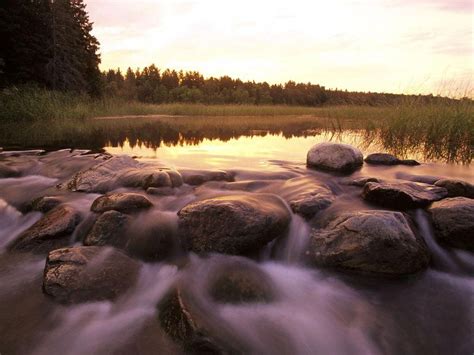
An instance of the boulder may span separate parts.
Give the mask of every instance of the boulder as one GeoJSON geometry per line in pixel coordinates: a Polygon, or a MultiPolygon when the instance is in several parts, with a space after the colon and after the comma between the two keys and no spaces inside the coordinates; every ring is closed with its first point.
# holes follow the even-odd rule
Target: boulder
{"type": "Polygon", "coordinates": [[[334,196],[331,191],[323,187],[317,187],[312,191],[300,194],[288,200],[288,202],[293,212],[302,216],[307,219],[311,219],[319,212],[327,208],[331,205],[334,200],[334,196]]]}
{"type": "Polygon", "coordinates": [[[171,187],[148,187],[146,191],[147,194],[159,196],[171,196],[175,194],[175,190],[171,187]]]}
{"type": "Polygon", "coordinates": [[[403,210],[421,207],[424,207],[435,201],[439,200],[447,196],[447,190],[444,188],[426,184],[418,183],[381,182],[383,183],[368,182],[364,187],[362,194],[363,198],[368,201],[381,206],[391,208],[403,210]]]}
{"type": "Polygon", "coordinates": [[[128,187],[139,187],[144,189],[153,188],[179,187],[183,184],[181,176],[178,172],[170,170],[162,170],[155,167],[143,167],[139,168],[136,168],[125,171],[117,178],[118,185],[128,187]]]}
{"type": "Polygon", "coordinates": [[[44,213],[48,212],[59,205],[63,202],[59,197],[51,196],[44,196],[35,199],[31,202],[31,206],[32,210],[37,211],[44,213]]]}
{"type": "Polygon", "coordinates": [[[474,199],[474,185],[462,180],[456,179],[441,179],[435,182],[435,186],[442,187],[446,189],[448,193],[448,197],[465,197],[469,198],[474,199]]]}
{"type": "Polygon", "coordinates": [[[312,229],[309,249],[306,253],[311,263],[318,266],[337,268],[367,273],[395,275],[411,274],[426,268],[431,257],[423,240],[413,232],[405,216],[401,212],[383,211],[361,211],[342,214],[333,220],[323,229],[312,229]]]}
{"type": "Polygon", "coordinates": [[[378,178],[372,177],[360,177],[358,178],[344,181],[345,184],[354,186],[361,187],[365,186],[366,183],[371,182],[379,182],[383,181],[378,178]]]}
{"type": "Polygon", "coordinates": [[[441,242],[452,247],[466,249],[474,252],[474,200],[463,197],[456,197],[454,198],[448,198],[444,200],[433,203],[429,209],[432,217],[435,236],[441,242]]]}
{"type": "Polygon", "coordinates": [[[143,195],[136,193],[112,193],[112,194],[101,196],[96,199],[92,204],[91,211],[98,213],[102,213],[107,211],[114,210],[121,212],[135,212],[139,210],[151,208],[153,205],[151,201],[143,195]]]}
{"type": "Polygon", "coordinates": [[[128,290],[136,282],[141,264],[115,249],[93,246],[77,247],[60,249],[50,252],[46,261],[43,279],[43,292],[59,303],[76,303],[106,300],[114,300],[128,290]]]}
{"type": "Polygon", "coordinates": [[[257,251],[271,241],[285,234],[291,218],[289,211],[281,199],[274,195],[268,194],[253,194],[251,195],[232,195],[206,199],[189,204],[178,212],[179,222],[179,234],[183,244],[186,249],[197,253],[216,252],[228,254],[244,254],[257,251]]]}
{"type": "Polygon", "coordinates": [[[437,181],[443,178],[439,176],[423,175],[418,175],[410,174],[403,172],[398,172],[394,175],[397,179],[406,180],[410,181],[433,185],[437,181]]]}
{"type": "Polygon", "coordinates": [[[212,181],[224,181],[231,182],[235,180],[233,174],[220,170],[182,170],[181,172],[183,179],[184,183],[195,186],[201,185],[207,182],[212,181]]]}
{"type": "Polygon", "coordinates": [[[370,154],[363,160],[367,163],[373,165],[407,165],[412,166],[421,165],[415,160],[404,160],[400,159],[393,155],[386,153],[372,153],[374,154],[370,154]]]}
{"type": "Polygon", "coordinates": [[[308,151],[307,158],[307,163],[308,167],[344,173],[351,173],[363,165],[363,156],[360,150],[347,144],[333,143],[325,142],[327,143],[320,143],[315,145],[308,151]]]}
{"type": "Polygon", "coordinates": [[[16,169],[5,164],[0,163],[0,178],[8,178],[17,177],[21,175],[21,172],[16,169]]]}
{"type": "Polygon", "coordinates": [[[103,246],[107,245],[119,248],[124,248],[127,242],[125,231],[129,222],[130,218],[126,215],[120,212],[113,210],[109,210],[98,217],[92,228],[84,240],[84,245],[89,246],[103,246]]]}
{"type": "Polygon", "coordinates": [[[9,250],[43,252],[68,245],[70,236],[80,221],[80,214],[73,208],[65,205],[57,207],[46,214],[38,221],[25,231],[9,245],[9,250]]]}

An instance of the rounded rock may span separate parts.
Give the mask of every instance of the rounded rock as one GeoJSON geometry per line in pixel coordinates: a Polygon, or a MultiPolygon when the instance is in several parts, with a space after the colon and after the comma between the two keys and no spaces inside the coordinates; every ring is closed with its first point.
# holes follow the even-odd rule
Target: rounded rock
{"type": "Polygon", "coordinates": [[[351,173],[361,167],[363,163],[363,156],[360,150],[352,146],[345,144],[325,142],[317,144],[308,151],[307,158],[307,165],[310,167],[324,170],[333,171],[344,173],[351,173]]]}

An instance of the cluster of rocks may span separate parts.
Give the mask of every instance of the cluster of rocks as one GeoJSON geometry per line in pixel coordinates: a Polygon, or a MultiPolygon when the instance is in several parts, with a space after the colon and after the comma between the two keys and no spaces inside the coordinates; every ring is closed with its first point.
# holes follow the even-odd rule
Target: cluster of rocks
{"type": "MultiPolygon", "coordinates": [[[[372,208],[356,209],[330,215],[321,224],[311,223],[324,211],[328,211],[337,197],[330,187],[307,178],[290,178],[282,184],[279,197],[263,184],[231,183],[229,190],[238,190],[250,185],[260,192],[233,192],[223,196],[199,198],[181,208],[176,214],[177,228],[167,226],[148,230],[146,239],[136,238],[133,225],[137,214],[145,215],[154,209],[154,197],[172,194],[183,185],[199,186],[210,181],[226,183],[234,181],[234,174],[221,171],[205,172],[193,170],[182,171],[146,166],[129,157],[108,157],[97,164],[76,174],[58,188],[87,193],[102,193],[91,203],[92,220],[87,223],[86,219],[59,196],[45,196],[31,201],[31,209],[44,213],[41,219],[16,238],[8,247],[11,251],[48,253],[44,274],[43,291],[61,304],[115,299],[129,290],[136,281],[143,261],[165,259],[176,247],[181,255],[190,252],[202,255],[214,255],[198,265],[187,259],[181,277],[158,306],[160,323],[167,333],[186,348],[218,352],[229,347],[228,336],[223,329],[216,329],[205,311],[210,298],[215,304],[226,303],[273,302],[278,296],[270,278],[248,258],[241,256],[256,256],[268,244],[286,236],[292,219],[291,212],[301,215],[313,225],[305,255],[308,264],[347,271],[392,277],[412,274],[427,268],[430,262],[430,252],[409,213],[411,209],[426,208],[431,218],[436,238],[444,245],[474,251],[474,186],[466,182],[452,179],[436,179],[430,183],[387,181],[371,177],[361,177],[347,181],[372,208]],[[195,269],[203,266],[204,280],[194,280],[195,269]],[[120,187],[135,188],[137,192],[113,192],[120,187]],[[78,234],[78,225],[84,225],[83,231],[78,234]],[[197,291],[193,288],[197,283],[203,288],[197,291]],[[214,253],[232,255],[225,258],[214,253]]],[[[364,164],[363,154],[357,149],[344,144],[322,143],[315,146],[308,152],[307,167],[345,174],[352,173],[364,164]]],[[[412,161],[401,160],[386,154],[373,154],[364,159],[367,164],[397,165],[417,165],[412,161]]]]}

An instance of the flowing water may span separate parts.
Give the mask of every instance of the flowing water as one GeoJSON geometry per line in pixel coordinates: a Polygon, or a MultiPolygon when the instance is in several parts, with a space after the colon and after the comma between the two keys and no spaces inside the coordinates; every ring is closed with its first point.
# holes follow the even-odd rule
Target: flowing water
{"type": "MultiPolygon", "coordinates": [[[[137,282],[131,290],[114,302],[107,301],[65,306],[56,304],[42,293],[42,276],[45,263],[45,255],[17,254],[6,251],[6,245],[41,217],[41,212],[31,212],[27,207],[32,198],[53,194],[79,211],[83,218],[70,242],[78,244],[82,230],[89,228],[90,206],[98,194],[64,192],[56,189],[56,185],[66,180],[76,172],[90,166],[91,156],[83,151],[61,150],[39,154],[0,152],[0,161],[20,170],[22,176],[0,179],[0,354],[178,354],[183,352],[161,329],[156,306],[177,279],[186,277],[196,302],[200,304],[209,327],[230,343],[242,344],[247,352],[257,354],[473,354],[474,347],[474,255],[469,252],[446,248],[435,241],[428,216],[423,209],[409,212],[434,257],[430,267],[419,274],[398,279],[387,279],[334,272],[305,265],[302,256],[309,239],[311,225],[302,218],[293,214],[287,237],[267,246],[261,254],[253,257],[257,267],[269,276],[275,286],[277,299],[267,304],[218,304],[208,297],[204,289],[212,261],[219,265],[219,259],[207,259],[191,254],[190,267],[180,268],[172,259],[144,263],[137,282]]],[[[228,139],[204,138],[193,144],[166,145],[162,143],[152,147],[139,141],[122,140],[120,144],[107,144],[102,148],[109,153],[136,156],[140,161],[180,169],[223,169],[235,175],[235,182],[214,181],[195,188],[185,185],[170,196],[149,196],[155,207],[134,217],[133,228],[144,238],[141,247],[146,250],[157,223],[172,234],[176,233],[177,211],[194,199],[238,193],[270,192],[283,197],[302,190],[312,182],[327,185],[337,197],[330,208],[331,213],[352,210],[375,209],[360,198],[360,188],[344,184],[347,179],[363,176],[373,176],[389,180],[417,179],[413,176],[437,176],[459,178],[474,184],[474,169],[469,166],[430,161],[416,167],[400,166],[386,167],[366,165],[349,177],[338,176],[307,169],[305,165],[306,152],[315,143],[332,139],[361,147],[365,154],[379,150],[380,146],[366,142],[362,133],[348,131],[337,137],[327,133],[287,138],[280,133],[236,137],[228,139]]],[[[416,151],[407,157],[423,160],[423,152],[416,151]]],[[[119,191],[136,190],[119,187],[119,191]]]]}

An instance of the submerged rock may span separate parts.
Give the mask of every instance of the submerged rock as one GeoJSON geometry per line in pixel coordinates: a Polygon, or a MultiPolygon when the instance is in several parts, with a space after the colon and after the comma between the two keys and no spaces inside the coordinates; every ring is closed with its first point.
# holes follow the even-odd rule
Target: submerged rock
{"type": "Polygon", "coordinates": [[[134,212],[143,209],[147,209],[153,206],[152,202],[144,196],[140,194],[136,193],[115,193],[107,195],[101,196],[94,201],[91,207],[91,211],[98,213],[114,210],[121,212],[134,212]]]}
{"type": "Polygon", "coordinates": [[[159,170],[155,167],[143,167],[141,168],[136,168],[126,171],[118,177],[117,181],[119,186],[132,187],[140,187],[144,189],[153,188],[179,187],[183,184],[181,176],[178,172],[170,170],[159,170]]]}
{"type": "Polygon", "coordinates": [[[437,181],[443,178],[439,176],[423,175],[418,175],[410,174],[403,172],[397,172],[394,176],[398,179],[406,180],[410,181],[433,185],[437,181]]]}
{"type": "Polygon", "coordinates": [[[31,206],[32,210],[41,212],[46,213],[48,212],[59,205],[63,202],[59,197],[51,196],[44,196],[35,199],[31,202],[31,206]]]}
{"type": "Polygon", "coordinates": [[[421,164],[414,160],[402,160],[391,154],[385,153],[372,153],[374,154],[370,154],[364,159],[366,163],[374,165],[408,165],[412,166],[419,165],[421,164]]]}
{"type": "Polygon", "coordinates": [[[378,178],[372,177],[360,177],[358,178],[344,181],[345,184],[355,186],[361,187],[365,186],[366,183],[371,182],[379,182],[383,181],[378,178]]]}
{"type": "Polygon", "coordinates": [[[426,268],[430,259],[430,255],[424,241],[414,233],[404,215],[400,212],[384,211],[362,211],[343,214],[329,223],[325,229],[320,230],[314,229],[311,234],[310,248],[307,252],[311,263],[319,266],[339,268],[369,273],[395,275],[411,274],[426,268]]]}
{"type": "Polygon", "coordinates": [[[181,172],[183,179],[184,183],[195,186],[203,184],[210,181],[224,181],[231,182],[235,180],[233,174],[220,170],[182,170],[181,172]]]}
{"type": "Polygon", "coordinates": [[[161,196],[169,196],[174,195],[175,191],[172,187],[148,187],[146,191],[147,194],[161,196]]]}
{"type": "Polygon", "coordinates": [[[302,216],[307,219],[311,219],[319,212],[327,208],[331,205],[334,200],[334,196],[331,191],[323,187],[317,187],[312,191],[301,194],[296,196],[288,201],[289,204],[294,213],[298,214],[302,216]]]}
{"type": "Polygon", "coordinates": [[[136,281],[140,267],[139,263],[114,248],[105,248],[92,246],[59,249],[50,252],[46,261],[43,280],[43,292],[51,297],[56,301],[62,303],[76,303],[115,299],[129,289],[136,281]]]}
{"type": "Polygon", "coordinates": [[[448,197],[465,197],[469,198],[474,199],[474,185],[462,180],[456,179],[441,179],[435,182],[435,186],[441,187],[445,188],[448,192],[448,197]]]}
{"type": "Polygon", "coordinates": [[[285,234],[291,218],[290,214],[284,203],[277,196],[269,194],[254,194],[250,195],[234,195],[212,198],[191,203],[178,212],[179,222],[179,232],[182,242],[186,249],[198,253],[215,252],[239,255],[257,251],[269,242],[285,234]]]}
{"type": "Polygon", "coordinates": [[[362,194],[363,198],[368,201],[377,204],[381,206],[403,210],[420,207],[424,207],[435,201],[439,200],[447,196],[447,190],[444,188],[426,184],[416,183],[405,183],[389,182],[377,183],[369,182],[364,187],[362,194]]]}
{"type": "Polygon", "coordinates": [[[60,247],[66,246],[69,242],[68,238],[72,233],[80,221],[80,215],[76,210],[69,206],[59,206],[47,213],[38,221],[25,231],[15,240],[9,246],[9,250],[44,252],[60,247]]]}
{"type": "Polygon", "coordinates": [[[8,178],[17,177],[21,175],[21,172],[16,169],[9,166],[5,164],[0,163],[0,178],[8,178]]]}
{"type": "Polygon", "coordinates": [[[111,210],[106,212],[99,216],[92,228],[84,240],[84,245],[89,246],[103,246],[108,245],[120,248],[124,248],[127,242],[127,238],[124,234],[130,219],[127,215],[117,211],[111,210]]]}
{"type": "Polygon", "coordinates": [[[363,165],[363,156],[360,150],[347,144],[333,143],[326,142],[317,144],[308,151],[307,158],[307,165],[313,168],[317,168],[325,170],[334,171],[345,173],[351,173],[363,165]]]}
{"type": "Polygon", "coordinates": [[[463,197],[457,197],[455,198],[448,198],[444,200],[433,203],[429,210],[432,217],[435,235],[439,241],[456,248],[460,248],[474,251],[474,200],[463,197]]]}

